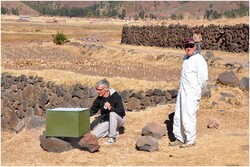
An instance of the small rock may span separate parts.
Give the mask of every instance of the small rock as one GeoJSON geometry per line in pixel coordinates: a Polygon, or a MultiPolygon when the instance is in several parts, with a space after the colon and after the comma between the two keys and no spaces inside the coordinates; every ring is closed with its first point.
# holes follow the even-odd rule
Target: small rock
{"type": "Polygon", "coordinates": [[[85,149],[92,153],[98,151],[100,147],[100,145],[98,145],[98,140],[96,136],[90,133],[89,133],[85,135],[78,143],[80,147],[84,150],[85,149]]]}

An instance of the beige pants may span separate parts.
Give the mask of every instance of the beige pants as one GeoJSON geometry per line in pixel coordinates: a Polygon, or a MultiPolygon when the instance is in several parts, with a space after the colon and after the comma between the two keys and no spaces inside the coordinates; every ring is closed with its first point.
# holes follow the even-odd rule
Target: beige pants
{"type": "Polygon", "coordinates": [[[101,117],[101,116],[96,117],[94,121],[91,124],[91,129],[93,129],[92,134],[94,134],[98,139],[104,137],[109,137],[116,138],[117,133],[117,129],[124,125],[125,123],[125,117],[123,118],[114,112],[110,112],[110,120],[108,121],[103,121],[101,117]]]}

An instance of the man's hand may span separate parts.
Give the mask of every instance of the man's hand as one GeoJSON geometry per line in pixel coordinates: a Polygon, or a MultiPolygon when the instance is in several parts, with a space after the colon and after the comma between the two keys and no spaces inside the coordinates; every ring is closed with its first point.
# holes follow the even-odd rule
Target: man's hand
{"type": "Polygon", "coordinates": [[[108,110],[112,110],[110,109],[112,108],[109,102],[106,102],[104,105],[104,107],[108,109],[108,110]]]}

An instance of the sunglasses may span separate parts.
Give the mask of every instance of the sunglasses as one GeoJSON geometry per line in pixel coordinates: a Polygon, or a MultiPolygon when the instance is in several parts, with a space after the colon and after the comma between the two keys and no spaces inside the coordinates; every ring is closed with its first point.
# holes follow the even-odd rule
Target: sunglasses
{"type": "Polygon", "coordinates": [[[192,48],[196,45],[194,44],[186,44],[185,43],[184,48],[192,48]]]}

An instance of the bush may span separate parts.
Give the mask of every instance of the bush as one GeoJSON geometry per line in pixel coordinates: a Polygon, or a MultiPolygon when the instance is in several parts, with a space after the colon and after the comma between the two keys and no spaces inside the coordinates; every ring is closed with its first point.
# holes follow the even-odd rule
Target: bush
{"type": "Polygon", "coordinates": [[[65,35],[63,33],[57,32],[57,34],[56,35],[52,35],[53,37],[53,42],[58,45],[60,45],[64,44],[67,39],[65,35]]]}

